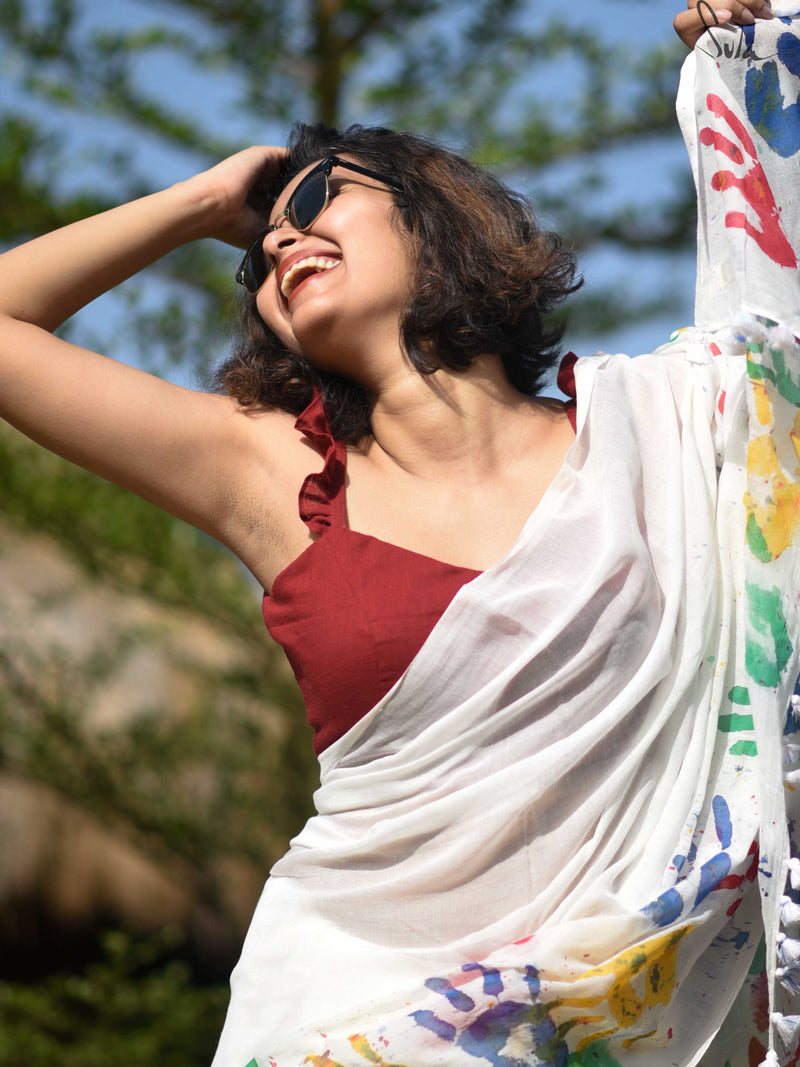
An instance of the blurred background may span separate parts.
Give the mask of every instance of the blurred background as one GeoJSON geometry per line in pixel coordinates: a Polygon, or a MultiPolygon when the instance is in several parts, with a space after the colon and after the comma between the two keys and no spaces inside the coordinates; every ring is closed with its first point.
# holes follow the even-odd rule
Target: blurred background
{"type": "MultiPolygon", "coordinates": [[[[0,429],[0,1067],[201,1066],[210,1061],[227,999],[227,978],[267,871],[307,816],[316,775],[310,735],[290,672],[263,629],[257,588],[225,550],[190,528],[44,452],[5,426],[0,429]]],[[[482,163],[533,199],[544,222],[565,234],[580,253],[587,285],[570,306],[565,344],[577,351],[649,351],[692,318],[695,209],[690,175],[674,117],[674,96],[684,49],[671,32],[672,0],[296,0],[0,0],[0,242],[4,246],[181,179],[250,143],[283,142],[294,120],[381,123],[426,133],[482,163]]],[[[225,352],[240,303],[231,277],[241,253],[209,241],[182,249],[78,315],[62,332],[76,341],[186,384],[197,385],[225,352]]]]}

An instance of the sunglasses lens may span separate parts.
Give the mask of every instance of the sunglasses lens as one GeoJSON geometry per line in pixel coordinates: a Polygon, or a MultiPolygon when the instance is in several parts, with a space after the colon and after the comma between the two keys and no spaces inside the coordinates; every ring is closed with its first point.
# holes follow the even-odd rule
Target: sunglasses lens
{"type": "Polygon", "coordinates": [[[248,250],[236,274],[236,281],[243,285],[250,294],[255,294],[263,284],[271,269],[272,264],[267,258],[264,252],[263,245],[264,235],[262,234],[248,250]]]}
{"type": "MultiPolygon", "coordinates": [[[[324,210],[328,202],[328,186],[325,172],[317,171],[308,175],[297,187],[287,208],[287,216],[291,226],[300,231],[309,228],[324,210]]],[[[235,276],[236,281],[242,284],[252,296],[261,288],[272,269],[273,264],[264,251],[263,242],[266,234],[262,234],[247,251],[235,276]]],[[[276,221],[279,226],[283,216],[279,214],[276,221]]],[[[267,232],[275,228],[274,223],[267,232]]]]}
{"type": "Polygon", "coordinates": [[[327,202],[327,184],[326,175],[322,172],[311,173],[297,188],[289,209],[289,220],[294,228],[301,231],[311,226],[324,209],[327,202]]]}

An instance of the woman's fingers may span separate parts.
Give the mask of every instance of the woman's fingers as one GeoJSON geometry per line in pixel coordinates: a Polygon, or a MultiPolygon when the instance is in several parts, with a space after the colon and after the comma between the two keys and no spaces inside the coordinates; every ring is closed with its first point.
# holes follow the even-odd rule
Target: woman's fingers
{"type": "Polygon", "coordinates": [[[703,33],[717,25],[737,24],[741,25],[752,24],[758,19],[769,19],[773,16],[768,0],[688,0],[688,10],[677,14],[673,24],[676,32],[688,47],[693,48],[703,33]]]}
{"type": "Polygon", "coordinates": [[[189,180],[197,198],[208,207],[208,229],[202,236],[211,236],[240,247],[247,247],[263,228],[264,222],[253,206],[252,199],[258,200],[258,190],[266,187],[277,172],[287,153],[285,148],[277,146],[254,146],[236,154],[189,180]]]}

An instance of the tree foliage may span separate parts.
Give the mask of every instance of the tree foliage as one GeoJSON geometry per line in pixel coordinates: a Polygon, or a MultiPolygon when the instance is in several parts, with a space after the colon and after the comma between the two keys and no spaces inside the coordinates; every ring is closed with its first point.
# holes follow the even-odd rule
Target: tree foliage
{"type": "MultiPolygon", "coordinates": [[[[280,138],[294,118],[343,125],[353,121],[384,122],[441,138],[531,193],[549,222],[566,234],[579,250],[602,244],[638,249],[675,249],[691,241],[693,219],[688,179],[661,203],[594,208],[600,158],[614,148],[676,135],[672,101],[680,52],[678,41],[630,55],[614,39],[614,24],[581,25],[572,9],[546,18],[542,0],[481,0],[462,6],[447,0],[310,0],[291,4],[274,0],[129,0],[106,9],[83,0],[0,0],[1,82],[6,88],[0,115],[0,240],[12,241],[152,189],[165,159],[171,174],[192,172],[251,141],[280,138]],[[547,181],[555,166],[570,177],[547,181]]],[[[151,286],[134,281],[124,291],[114,334],[87,338],[112,354],[120,350],[157,369],[193,363],[202,369],[221,352],[233,309],[229,274],[235,258],[221,249],[198,246],[180,250],[153,269],[151,286]]],[[[662,306],[663,299],[638,305],[627,293],[607,287],[577,306],[579,322],[602,329],[613,319],[648,314],[662,306]]]]}
{"type": "Polygon", "coordinates": [[[120,629],[84,658],[32,647],[18,621],[14,625],[0,596],[0,623],[6,635],[0,649],[0,769],[44,783],[79,805],[198,887],[211,907],[225,909],[211,871],[219,857],[232,856],[249,861],[261,871],[277,858],[311,811],[310,795],[319,780],[299,694],[278,649],[266,639],[254,591],[236,562],[204,535],[136,497],[40,449],[14,431],[0,429],[0,493],[4,515],[22,530],[47,532],[72,554],[87,574],[124,594],[142,595],[167,607],[205,618],[241,645],[241,656],[226,669],[191,663],[198,693],[179,710],[159,704],[112,729],[99,729],[86,718],[95,694],[142,645],[165,639],[142,624],[120,629]],[[278,729],[268,709],[283,709],[278,729]]]}
{"type": "Polygon", "coordinates": [[[104,936],[103,957],[76,975],[55,975],[38,984],[0,982],[0,1067],[19,1067],[57,1063],[62,1067],[153,1067],[200,1067],[210,1062],[217,1040],[227,998],[227,989],[221,986],[202,987],[194,984],[188,966],[172,957],[176,944],[175,932],[166,931],[159,938],[139,941],[117,930],[104,936]]]}
{"type": "MultiPolygon", "coordinates": [[[[0,427],[0,496],[4,521],[25,535],[47,533],[85,570],[87,584],[103,582],[120,597],[142,598],[187,620],[200,617],[241,646],[241,656],[226,669],[191,662],[195,696],[169,705],[153,691],[150,705],[134,717],[99,728],[86,714],[122,664],[155,641],[163,647],[163,635],[144,626],[116,626],[113,637],[80,657],[31,640],[16,600],[0,595],[0,769],[7,791],[9,778],[40,784],[155,864],[213,918],[215,942],[210,952],[187,940],[187,930],[167,930],[155,938],[130,931],[107,932],[98,955],[89,943],[80,955],[92,961],[78,973],[45,973],[38,982],[18,978],[6,943],[0,953],[0,1067],[111,1064],[199,1067],[210,1062],[228,998],[226,974],[221,972],[242,933],[241,896],[254,890],[309,814],[318,774],[297,688],[263,630],[254,591],[237,564],[203,535],[139,499],[42,450],[11,429],[0,427]],[[189,963],[198,961],[217,984],[198,983],[189,963]]],[[[61,593],[49,585],[41,611],[52,612],[61,593]]],[[[29,905],[4,895],[4,909],[29,905]]],[[[9,917],[6,913],[0,937],[7,938],[9,917]]],[[[121,918],[106,912],[104,922],[121,918]]]]}

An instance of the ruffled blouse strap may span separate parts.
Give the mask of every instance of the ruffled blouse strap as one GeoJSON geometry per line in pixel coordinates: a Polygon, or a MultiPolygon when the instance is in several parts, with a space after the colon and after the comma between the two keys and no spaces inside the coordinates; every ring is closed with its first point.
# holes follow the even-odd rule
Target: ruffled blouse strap
{"type": "Polygon", "coordinates": [[[324,409],[321,392],[316,388],[311,402],[298,417],[294,425],[311,443],[324,459],[323,469],[319,472],[309,474],[302,483],[298,499],[300,517],[314,534],[322,534],[331,528],[346,525],[345,497],[346,445],[333,437],[329,421],[324,409]]]}
{"type": "Polygon", "coordinates": [[[560,364],[557,377],[557,385],[559,389],[567,398],[565,405],[565,411],[574,431],[577,432],[577,394],[574,369],[578,358],[575,353],[569,352],[563,358],[560,364]]]}

